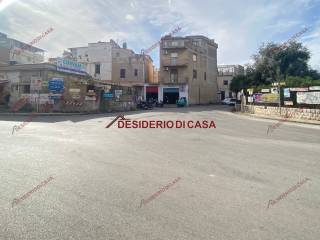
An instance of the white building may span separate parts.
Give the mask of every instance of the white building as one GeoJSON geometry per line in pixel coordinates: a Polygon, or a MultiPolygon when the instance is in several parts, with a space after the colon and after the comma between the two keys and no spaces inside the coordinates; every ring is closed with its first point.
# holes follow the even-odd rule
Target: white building
{"type": "Polygon", "coordinates": [[[218,85],[220,97],[221,102],[222,101],[226,98],[237,98],[236,93],[235,93],[230,90],[230,86],[234,77],[238,75],[243,75],[245,74],[244,67],[240,65],[218,65],[218,85]]]}
{"type": "Polygon", "coordinates": [[[35,64],[44,62],[44,50],[35,47],[14,39],[10,38],[7,37],[7,35],[0,32],[0,64],[4,65],[25,64],[35,64]]]}
{"type": "Polygon", "coordinates": [[[72,56],[76,61],[85,65],[87,73],[88,73],[96,79],[102,81],[112,81],[112,52],[113,48],[121,48],[118,44],[112,40],[108,42],[89,43],[87,47],[83,47],[69,48],[71,52],[72,56]]]}

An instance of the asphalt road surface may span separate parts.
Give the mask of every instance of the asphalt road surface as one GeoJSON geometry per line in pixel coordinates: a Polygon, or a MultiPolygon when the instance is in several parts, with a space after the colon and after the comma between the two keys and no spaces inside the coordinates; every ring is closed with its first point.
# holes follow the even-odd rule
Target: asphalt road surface
{"type": "Polygon", "coordinates": [[[267,127],[277,121],[260,119],[234,114],[226,107],[211,106],[207,107],[160,109],[152,111],[127,113],[124,117],[137,120],[215,120],[216,129],[119,129],[115,126],[104,128],[117,115],[113,114],[82,116],[67,116],[35,117],[32,122],[12,135],[13,126],[21,123],[28,117],[0,117],[0,180],[1,185],[0,200],[0,240],[37,239],[41,240],[62,239],[115,239],[153,240],[238,239],[248,240],[293,239],[320,240],[320,126],[284,122],[268,136],[267,127]],[[307,178],[305,183],[295,186],[307,178]],[[272,204],[268,201],[279,199],[272,204]]]}

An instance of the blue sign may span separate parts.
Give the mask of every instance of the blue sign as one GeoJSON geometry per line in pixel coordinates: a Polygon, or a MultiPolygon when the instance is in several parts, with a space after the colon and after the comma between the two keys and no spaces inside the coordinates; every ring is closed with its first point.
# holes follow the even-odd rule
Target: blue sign
{"type": "Polygon", "coordinates": [[[104,98],[113,98],[113,93],[109,92],[108,93],[104,93],[103,97],[104,95],[104,98]]]}
{"type": "Polygon", "coordinates": [[[51,78],[53,79],[49,80],[48,84],[48,88],[50,92],[55,93],[62,93],[64,90],[64,80],[61,78],[51,78]]]}

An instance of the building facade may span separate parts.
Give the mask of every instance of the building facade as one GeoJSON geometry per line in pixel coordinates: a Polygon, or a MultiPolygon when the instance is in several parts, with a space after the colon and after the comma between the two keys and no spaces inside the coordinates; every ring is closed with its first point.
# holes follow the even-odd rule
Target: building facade
{"type": "Polygon", "coordinates": [[[88,46],[84,47],[69,48],[70,52],[69,56],[65,51],[64,53],[65,57],[72,58],[76,61],[85,65],[87,73],[93,77],[97,80],[102,81],[112,81],[112,52],[114,48],[119,49],[121,48],[117,43],[112,40],[109,42],[88,43],[88,46]]]}
{"type": "Polygon", "coordinates": [[[220,98],[219,96],[220,101],[222,101],[226,98],[236,98],[236,93],[235,93],[230,90],[230,85],[231,83],[233,78],[238,75],[243,75],[245,74],[244,67],[240,65],[219,65],[218,68],[218,82],[219,92],[220,98]]]}
{"type": "Polygon", "coordinates": [[[64,52],[64,58],[71,58],[85,65],[87,73],[100,83],[110,84],[127,87],[132,87],[136,88],[135,90],[138,94],[137,98],[144,99],[146,86],[147,85],[154,82],[154,73],[153,62],[150,56],[142,54],[136,54],[133,50],[127,49],[127,45],[125,42],[121,48],[115,41],[111,40],[108,42],[89,43],[87,47],[69,48],[70,52],[64,52]]]}
{"type": "Polygon", "coordinates": [[[218,44],[214,42],[215,41],[204,36],[196,36],[178,37],[166,36],[161,40],[160,57],[160,77],[159,82],[161,86],[159,90],[160,101],[162,99],[165,103],[174,104],[176,100],[182,97],[186,97],[188,101],[188,104],[205,104],[214,103],[218,101],[217,66],[217,52],[218,44]]]}
{"type": "Polygon", "coordinates": [[[35,64],[44,62],[44,50],[35,47],[14,39],[10,38],[7,37],[7,35],[0,32],[0,65],[26,64],[35,64]]]}
{"type": "Polygon", "coordinates": [[[128,50],[124,44],[124,48],[117,48],[113,49],[112,56],[112,78],[111,82],[119,85],[138,86],[144,86],[145,83],[152,83],[153,81],[154,75],[153,62],[150,56],[142,54],[137,54],[133,51],[129,49],[128,50]]]}
{"type": "MultiPolygon", "coordinates": [[[[24,104],[20,108],[24,111],[51,112],[55,111],[60,112],[91,112],[99,110],[100,94],[96,90],[93,79],[87,74],[70,73],[73,70],[67,71],[53,64],[44,63],[40,64],[24,64],[0,66],[0,106],[5,107],[12,110],[16,104],[24,100],[24,104]]],[[[20,109],[14,110],[19,111],[20,109]]]]}

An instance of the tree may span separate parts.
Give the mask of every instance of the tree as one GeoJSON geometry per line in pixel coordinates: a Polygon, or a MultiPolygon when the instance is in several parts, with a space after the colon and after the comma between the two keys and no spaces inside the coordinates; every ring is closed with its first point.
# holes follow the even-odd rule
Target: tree
{"type": "MultiPolygon", "coordinates": [[[[294,81],[294,85],[298,82],[304,85],[315,85],[314,80],[320,79],[320,74],[316,70],[312,70],[308,65],[311,54],[309,50],[300,43],[293,41],[289,41],[285,48],[281,45],[273,43],[262,44],[257,53],[253,57],[253,64],[246,67],[246,76],[234,77],[235,82],[232,86],[236,92],[241,86],[241,89],[248,88],[255,88],[261,86],[271,86],[272,82],[285,81],[290,77],[297,77],[294,81]]],[[[290,79],[291,83],[294,80],[290,79]]]]}
{"type": "Polygon", "coordinates": [[[231,84],[230,85],[230,90],[234,92],[240,92],[241,89],[247,88],[247,80],[246,76],[242,75],[237,75],[239,76],[235,76],[232,80],[231,84]]]}

